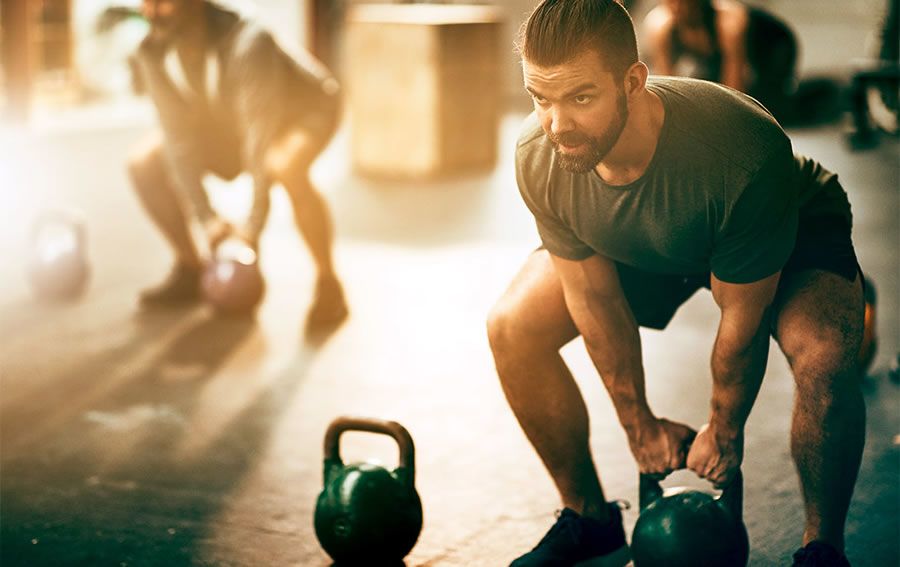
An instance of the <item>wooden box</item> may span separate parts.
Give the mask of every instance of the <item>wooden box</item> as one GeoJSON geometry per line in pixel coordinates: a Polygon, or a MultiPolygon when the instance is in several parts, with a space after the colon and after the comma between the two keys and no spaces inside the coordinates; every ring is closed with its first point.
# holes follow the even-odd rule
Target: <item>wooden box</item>
{"type": "Polygon", "coordinates": [[[494,7],[464,5],[370,5],[357,5],[348,15],[344,73],[351,123],[351,150],[354,169],[361,174],[381,178],[426,178],[489,169],[496,165],[501,88],[500,63],[501,13],[494,7]]]}

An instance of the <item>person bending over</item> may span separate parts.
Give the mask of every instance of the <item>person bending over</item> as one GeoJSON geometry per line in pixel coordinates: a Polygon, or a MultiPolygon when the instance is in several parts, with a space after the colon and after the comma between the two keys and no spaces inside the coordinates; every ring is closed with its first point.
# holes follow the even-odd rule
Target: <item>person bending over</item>
{"type": "Polygon", "coordinates": [[[529,258],[488,316],[488,335],[500,382],[511,409],[553,479],[565,508],[538,547],[514,561],[513,566],[564,566],[595,559],[613,564],[627,553],[620,509],[606,500],[589,447],[589,420],[585,403],[559,351],[579,334],[610,396],[641,473],[663,476],[685,466],[719,487],[728,486],[743,460],[744,429],[764,374],[771,334],[788,360],[797,387],[790,441],[806,511],[802,546],[794,555],[795,565],[849,565],[843,553],[845,520],[862,455],[866,414],[855,363],[863,327],[863,286],[852,242],[850,204],[836,176],[815,161],[792,153],[791,141],[770,114],[754,99],[715,83],[685,78],[649,77],[647,66],[638,60],[634,27],[626,10],[615,0],[542,0],[525,23],[519,43],[525,87],[533,99],[535,111],[524,123],[516,149],[516,177],[522,198],[534,216],[542,244],[529,258]],[[647,401],[639,327],[663,329],[683,302],[700,288],[709,288],[721,314],[711,356],[712,397],[707,423],[698,432],[654,413],[647,401]]]}
{"type": "Polygon", "coordinates": [[[719,82],[753,96],[780,120],[791,118],[792,106],[796,77],[797,41],[789,26],[771,14],[759,8],[749,7],[733,0],[662,0],[645,18],[643,28],[650,55],[650,66],[653,74],[684,76],[719,82]]]}
{"type": "Polygon", "coordinates": [[[136,85],[149,94],[157,110],[161,127],[130,159],[128,170],[140,201],[175,251],[175,266],[162,285],[142,292],[139,303],[146,308],[198,300],[202,261],[189,227],[191,218],[198,219],[212,250],[227,237],[239,238],[256,250],[269,210],[269,190],[274,183],[281,183],[289,196],[297,226],[309,248],[318,270],[315,299],[307,321],[314,324],[338,322],[348,314],[343,292],[332,262],[332,226],[326,203],[310,182],[310,166],[332,137],[339,119],[339,86],[329,72],[308,53],[290,57],[277,43],[270,33],[235,12],[209,0],[144,0],[140,10],[151,27],[131,61],[136,85]],[[253,176],[253,203],[245,224],[236,227],[224,221],[212,208],[201,180],[208,172],[229,180],[246,171],[253,176]]]}

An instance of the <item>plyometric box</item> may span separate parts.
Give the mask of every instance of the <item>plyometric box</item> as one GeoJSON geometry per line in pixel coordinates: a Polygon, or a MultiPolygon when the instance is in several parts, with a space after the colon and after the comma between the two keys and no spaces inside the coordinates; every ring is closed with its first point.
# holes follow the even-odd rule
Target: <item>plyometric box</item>
{"type": "Polygon", "coordinates": [[[500,110],[500,47],[502,15],[498,9],[485,6],[455,5],[369,5],[356,5],[348,14],[344,74],[351,120],[351,150],[354,169],[361,174],[381,178],[426,178],[489,169],[496,164],[500,110]]]}

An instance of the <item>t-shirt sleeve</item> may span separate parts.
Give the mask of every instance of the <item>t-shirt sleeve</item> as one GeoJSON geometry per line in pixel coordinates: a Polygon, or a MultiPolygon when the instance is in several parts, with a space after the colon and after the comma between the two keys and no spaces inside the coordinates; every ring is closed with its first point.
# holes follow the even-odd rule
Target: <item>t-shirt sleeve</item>
{"type": "Polygon", "coordinates": [[[516,157],[516,173],[519,190],[526,205],[534,216],[543,247],[556,256],[571,260],[583,260],[595,254],[594,250],[579,239],[554,211],[551,205],[551,177],[549,173],[550,164],[539,164],[534,162],[535,156],[525,151],[520,147],[516,157]],[[534,174],[542,171],[542,175],[534,174]]]}
{"type": "Polygon", "coordinates": [[[760,280],[779,271],[787,261],[794,247],[798,222],[798,189],[793,182],[793,157],[790,151],[778,151],[754,177],[738,197],[714,241],[711,259],[711,271],[720,280],[731,283],[749,283],[760,280]]]}

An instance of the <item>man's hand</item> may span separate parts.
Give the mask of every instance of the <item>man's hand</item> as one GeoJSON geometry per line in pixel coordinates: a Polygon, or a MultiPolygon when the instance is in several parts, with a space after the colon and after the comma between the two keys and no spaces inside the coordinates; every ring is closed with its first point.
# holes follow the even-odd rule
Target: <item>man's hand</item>
{"type": "Polygon", "coordinates": [[[717,488],[724,488],[732,481],[741,464],[743,455],[743,431],[733,435],[727,435],[719,432],[708,423],[701,428],[692,445],[687,458],[687,467],[693,471],[700,477],[709,480],[717,488]]]}
{"type": "Polygon", "coordinates": [[[209,246],[211,252],[214,253],[222,242],[228,238],[234,235],[234,227],[229,223],[218,217],[214,217],[204,224],[204,231],[206,235],[209,246]]]}
{"type": "Polygon", "coordinates": [[[258,253],[259,249],[259,241],[258,236],[254,235],[245,227],[235,228],[232,235],[251,248],[258,253]]]}
{"type": "Polygon", "coordinates": [[[657,480],[661,480],[671,472],[685,467],[688,448],[696,435],[695,431],[686,425],[663,419],[653,419],[628,432],[629,443],[641,473],[649,475],[657,480]]]}

